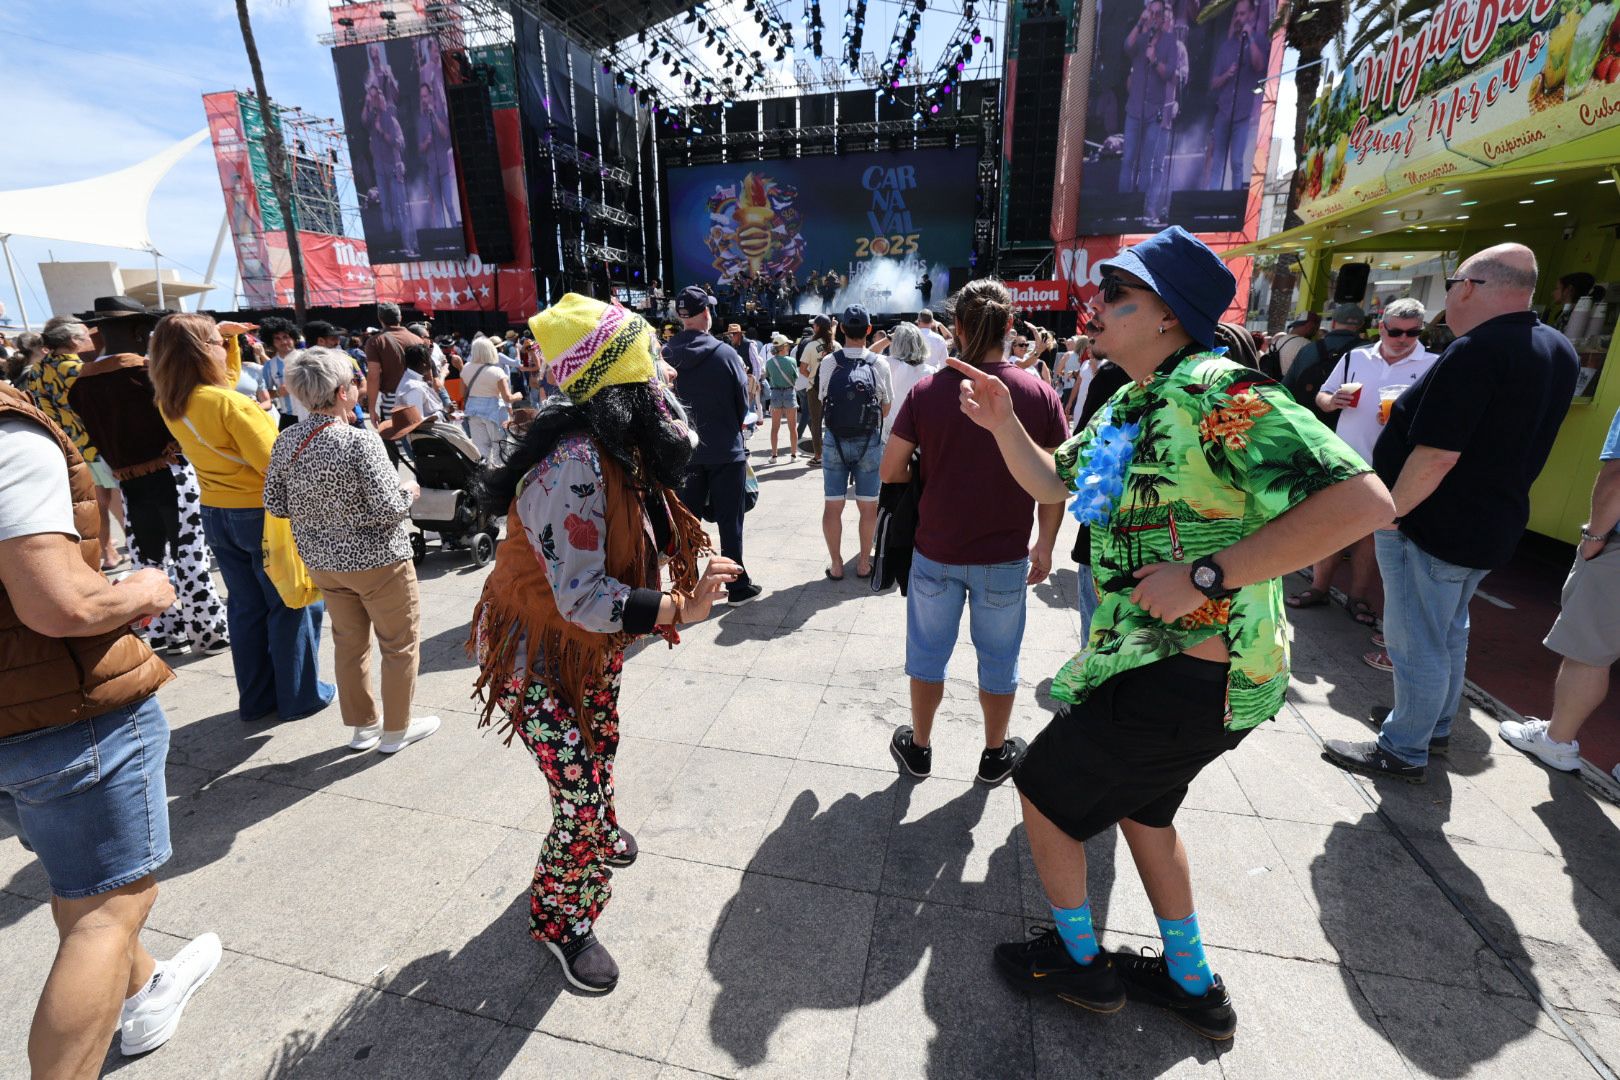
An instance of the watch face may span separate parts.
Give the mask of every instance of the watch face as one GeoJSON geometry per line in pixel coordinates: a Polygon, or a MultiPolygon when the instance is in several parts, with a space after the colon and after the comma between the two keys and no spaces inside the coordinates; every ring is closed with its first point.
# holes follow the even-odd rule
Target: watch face
{"type": "Polygon", "coordinates": [[[1215,584],[1216,576],[1215,572],[1212,568],[1205,566],[1200,566],[1194,572],[1194,583],[1200,588],[1209,588],[1215,584]]]}

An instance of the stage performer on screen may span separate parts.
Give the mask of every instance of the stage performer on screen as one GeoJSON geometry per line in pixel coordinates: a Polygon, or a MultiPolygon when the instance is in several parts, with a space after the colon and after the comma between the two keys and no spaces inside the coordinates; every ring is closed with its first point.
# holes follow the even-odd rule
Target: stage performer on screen
{"type": "Polygon", "coordinates": [[[368,44],[368,71],[364,89],[362,120],[367,130],[369,152],[372,159],[377,195],[385,229],[396,234],[404,254],[411,257],[418,255],[416,229],[408,211],[404,159],[405,139],[398,117],[399,84],[392,72],[382,43],[368,44]]]}
{"type": "Polygon", "coordinates": [[[1249,184],[1253,155],[1254,123],[1262,101],[1253,92],[1266,77],[1268,58],[1265,27],[1257,21],[1258,10],[1255,0],[1235,0],[1227,32],[1217,48],[1210,87],[1211,98],[1215,106],[1210,150],[1201,187],[1205,190],[1242,189],[1249,184]]]}
{"type": "Polygon", "coordinates": [[[1166,163],[1168,129],[1163,115],[1167,100],[1174,106],[1175,97],[1171,87],[1175,79],[1178,56],[1169,6],[1164,0],[1149,0],[1125,40],[1125,51],[1130,63],[1127,85],[1127,101],[1119,191],[1123,193],[1139,192],[1149,196],[1166,163]]]}
{"type": "Polygon", "coordinates": [[[433,228],[454,228],[459,218],[459,206],[446,99],[442,94],[435,96],[431,85],[425,81],[420,88],[419,100],[418,143],[419,154],[427,169],[428,212],[422,225],[433,228]]]}

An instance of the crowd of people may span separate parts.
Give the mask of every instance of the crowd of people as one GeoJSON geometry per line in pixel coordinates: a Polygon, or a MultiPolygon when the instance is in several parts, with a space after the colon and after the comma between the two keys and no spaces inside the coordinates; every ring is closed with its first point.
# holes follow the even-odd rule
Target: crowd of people
{"type": "MultiPolygon", "coordinates": [[[[1014,784],[1052,922],[993,954],[1013,985],[1106,1014],[1132,998],[1160,1006],[1212,1040],[1232,1037],[1237,1014],[1207,958],[1177,812],[1197,774],[1281,710],[1289,682],[1287,610],[1325,603],[1341,562],[1350,562],[1347,611],[1379,635],[1375,658],[1394,675],[1394,709],[1370,718],[1377,740],[1326,743],[1327,760],[1360,773],[1422,783],[1430,755],[1444,753],[1462,690],[1470,598],[1485,574],[1506,562],[1526,525],[1529,492],[1569,403],[1577,363],[1569,343],[1529,310],[1538,272],[1528,248],[1504,244],[1468,258],[1448,285],[1446,321],[1456,340],[1437,355],[1422,347],[1426,311],[1412,300],[1386,305],[1368,342],[1360,308],[1335,308],[1326,338],[1301,322],[1274,345],[1222,322],[1236,282],[1215,252],[1174,226],[1108,260],[1082,335],[1064,342],[1021,320],[1003,283],[976,279],[952,296],[945,321],[929,310],[881,331],[859,303],[760,342],[716,321],[717,298],[701,285],[680,290],[666,334],[630,310],[569,293],[504,338],[434,339],[381,304],[378,329],[352,336],[328,324],[236,323],[109,298],[21,338],[0,405],[0,667],[18,690],[0,701],[0,810],[46,867],[61,944],[29,1035],[38,1073],[92,1076],[114,1031],[126,1055],[161,1046],[222,953],[208,933],[163,962],[138,940],[170,850],[164,781],[168,729],[156,693],[172,676],[158,652],[231,652],[240,719],[294,721],[337,706],[351,751],[393,753],[433,735],[441,721],[414,712],[421,605],[409,536],[417,486],[399,471],[410,433],[430,421],[463,432],[479,465],[475,499],[507,532],[467,627],[483,718],[523,744],[544,776],[553,816],[530,886],[530,930],[579,990],[611,991],[620,970],[596,931],[619,870],[639,852],[614,809],[619,683],[629,647],[763,594],[745,559],[745,518],[758,493],[746,434],[770,421],[770,466],[805,458],[822,485],[828,579],[847,577],[846,501],[857,503],[854,576],[873,575],[879,499],[905,491],[916,497],[913,535],[888,539],[908,554],[904,653],[911,714],[887,748],[910,777],[929,777],[947,669],[965,610],[984,725],[976,781],[1014,784]],[[1030,587],[1051,575],[1065,505],[1082,526],[1075,551],[1084,632],[1050,689],[1063,708],[1030,739],[1011,734],[1030,587]],[[1162,950],[1102,950],[1089,904],[1084,841],[1117,824],[1129,845],[1160,926],[1162,950]],[[117,580],[114,523],[120,521],[138,568],[117,580]],[[318,643],[330,615],[335,682],[321,678],[318,643]],[[293,593],[278,568],[292,551],[310,587],[293,593]],[[1311,588],[1285,598],[1282,577],[1314,566],[1311,588]],[[83,784],[67,778],[88,747],[101,764],[83,784]],[[369,666],[374,639],[382,654],[379,709],[369,666]]],[[[1547,643],[1565,657],[1552,720],[1503,725],[1502,737],[1556,768],[1578,767],[1575,734],[1602,698],[1620,643],[1607,612],[1619,590],[1620,467],[1604,466],[1561,617],[1547,643]]],[[[1620,416],[1603,457],[1620,460],[1620,416]]]]}

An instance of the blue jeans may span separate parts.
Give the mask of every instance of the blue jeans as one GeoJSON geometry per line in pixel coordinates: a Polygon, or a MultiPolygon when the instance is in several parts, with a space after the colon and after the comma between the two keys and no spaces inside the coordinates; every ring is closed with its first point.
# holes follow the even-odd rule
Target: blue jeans
{"type": "Polygon", "coordinates": [[[1081,620],[1081,646],[1084,650],[1089,639],[1089,630],[1092,619],[1100,605],[1096,593],[1092,569],[1089,564],[1077,564],[1077,575],[1078,608],[1081,620]]]}
{"type": "Polygon", "coordinates": [[[155,695],[138,703],[91,718],[0,740],[0,818],[13,826],[24,846],[38,855],[56,897],[72,900],[98,895],[140,880],[165,863],[171,856],[165,777],[170,728],[155,695]]]}
{"type": "Polygon", "coordinates": [[[318,602],[300,610],[286,607],[262,566],[263,510],[204,507],[202,511],[205,536],[220,568],[227,591],[227,618],[232,644],[231,652],[238,691],[238,708],[242,720],[257,720],[275,712],[283,720],[301,719],[326,707],[336,693],[335,686],[319,680],[318,650],[325,603],[318,602]]]}
{"type": "Polygon", "coordinates": [[[998,564],[978,565],[941,564],[914,550],[907,593],[906,675],[923,682],[944,683],[947,664],[955,646],[964,601],[969,607],[970,635],[978,657],[978,689],[991,694],[1014,694],[1018,684],[1018,657],[1026,621],[1028,558],[998,564]]]}
{"type": "Polygon", "coordinates": [[[1414,766],[1426,765],[1430,739],[1448,735],[1463,693],[1469,626],[1469,602],[1488,571],[1455,565],[1430,555],[1397,530],[1386,530],[1375,533],[1377,557],[1385,588],[1384,636],[1394,668],[1394,708],[1380,729],[1378,744],[1388,753],[1414,766]]]}

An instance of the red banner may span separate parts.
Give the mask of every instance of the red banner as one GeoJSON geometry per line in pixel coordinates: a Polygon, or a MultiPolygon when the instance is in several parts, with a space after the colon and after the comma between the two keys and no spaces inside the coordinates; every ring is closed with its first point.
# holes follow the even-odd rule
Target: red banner
{"type": "MultiPolygon", "coordinates": [[[[1127,236],[1123,237],[1084,237],[1058,243],[1055,256],[1057,269],[1067,290],[1070,307],[1077,309],[1093,302],[1100,292],[1101,264],[1147,236],[1127,236]]],[[[1243,326],[1246,318],[1253,259],[1228,260],[1228,267],[1237,278],[1237,290],[1232,304],[1220,320],[1243,326]]],[[[1216,253],[1222,253],[1241,244],[1241,238],[1218,240],[1212,237],[1202,237],[1216,253]]],[[[1009,287],[1042,283],[1009,283],[1009,287]]]]}
{"type": "Polygon", "coordinates": [[[1008,281],[1004,283],[1011,294],[1014,307],[1030,311],[1054,311],[1067,310],[1069,306],[1069,283],[1061,280],[1041,281],[1008,281]]]}

